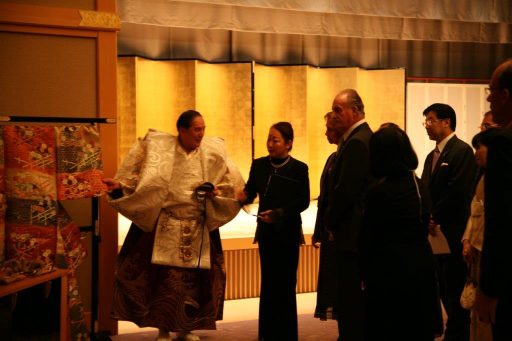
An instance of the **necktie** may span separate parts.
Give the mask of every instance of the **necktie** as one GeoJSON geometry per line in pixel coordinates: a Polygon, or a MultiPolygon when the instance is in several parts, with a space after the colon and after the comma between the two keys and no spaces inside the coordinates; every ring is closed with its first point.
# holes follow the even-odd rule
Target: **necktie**
{"type": "Polygon", "coordinates": [[[438,161],[440,154],[440,152],[437,146],[436,146],[434,150],[432,162],[431,173],[433,172],[438,161]]]}

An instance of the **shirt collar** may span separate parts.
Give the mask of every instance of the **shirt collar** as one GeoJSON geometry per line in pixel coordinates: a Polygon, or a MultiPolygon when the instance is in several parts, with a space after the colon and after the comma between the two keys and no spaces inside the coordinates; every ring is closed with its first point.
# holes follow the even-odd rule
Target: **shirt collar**
{"type": "Polygon", "coordinates": [[[355,123],[344,133],[340,142],[344,142],[348,139],[350,135],[355,129],[356,128],[364,123],[366,123],[366,120],[363,118],[355,123]]]}
{"type": "Polygon", "coordinates": [[[178,140],[178,143],[176,143],[176,152],[177,152],[184,155],[187,159],[192,157],[199,152],[199,148],[197,148],[192,151],[188,153],[187,152],[181,145],[178,140]]]}
{"type": "Polygon", "coordinates": [[[455,132],[452,132],[451,134],[446,137],[441,141],[437,144],[437,148],[438,148],[440,153],[442,153],[448,141],[454,136],[455,136],[455,132]]]}

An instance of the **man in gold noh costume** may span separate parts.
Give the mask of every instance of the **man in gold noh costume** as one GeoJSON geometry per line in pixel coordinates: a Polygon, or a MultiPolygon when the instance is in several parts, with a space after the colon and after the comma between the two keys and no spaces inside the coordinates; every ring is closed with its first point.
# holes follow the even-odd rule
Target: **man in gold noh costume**
{"type": "Polygon", "coordinates": [[[216,329],[216,320],[222,319],[225,284],[225,276],[221,243],[218,228],[236,216],[241,206],[233,196],[243,185],[243,180],[238,170],[227,157],[223,139],[204,136],[205,124],[200,112],[189,110],[181,114],[177,122],[178,136],[152,130],[132,148],[117,172],[115,179],[103,179],[110,191],[109,202],[117,210],[133,222],[119,255],[116,270],[112,315],[115,319],[132,321],[141,327],[154,327],[159,329],[157,340],[171,340],[169,332],[176,332],[178,340],[200,340],[190,331],[200,329],[216,329]]]}

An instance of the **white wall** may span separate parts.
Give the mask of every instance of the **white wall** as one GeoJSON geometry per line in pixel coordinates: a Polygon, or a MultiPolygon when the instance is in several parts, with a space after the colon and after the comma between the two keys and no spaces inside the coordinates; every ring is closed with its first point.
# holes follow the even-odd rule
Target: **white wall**
{"type": "Polygon", "coordinates": [[[406,116],[406,130],[410,138],[419,160],[419,165],[416,173],[420,176],[423,168],[423,164],[426,156],[435,146],[435,141],[430,141],[422,124],[424,120],[423,111],[429,105],[437,102],[448,104],[454,108],[457,116],[456,135],[461,139],[471,145],[471,140],[474,135],[479,132],[479,126],[484,113],[489,110],[489,104],[486,100],[484,88],[488,86],[484,84],[455,84],[433,83],[407,83],[406,116]]]}

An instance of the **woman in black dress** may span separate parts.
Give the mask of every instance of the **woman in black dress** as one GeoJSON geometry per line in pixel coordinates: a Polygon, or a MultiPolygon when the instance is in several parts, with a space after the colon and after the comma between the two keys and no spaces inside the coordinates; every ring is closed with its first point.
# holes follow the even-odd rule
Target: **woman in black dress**
{"type": "Polygon", "coordinates": [[[264,341],[277,340],[286,340],[293,341],[298,339],[296,295],[296,277],[299,255],[299,246],[304,243],[300,213],[308,207],[310,199],[309,188],[308,168],[306,164],[293,158],[289,155],[293,142],[293,128],[289,122],[280,122],[275,124],[270,128],[267,143],[268,156],[255,159],[252,163],[248,181],[239,199],[244,204],[253,202],[255,198],[259,195],[259,204],[255,242],[258,242],[261,267],[261,281],[259,319],[259,339],[264,341]]]}
{"type": "Polygon", "coordinates": [[[418,164],[418,159],[405,132],[395,125],[390,125],[375,132],[369,143],[371,171],[377,182],[367,195],[361,246],[363,263],[362,270],[367,296],[367,340],[400,340],[433,341],[439,310],[437,296],[433,254],[427,238],[427,227],[429,219],[428,201],[426,194],[414,172],[418,164]]]}

